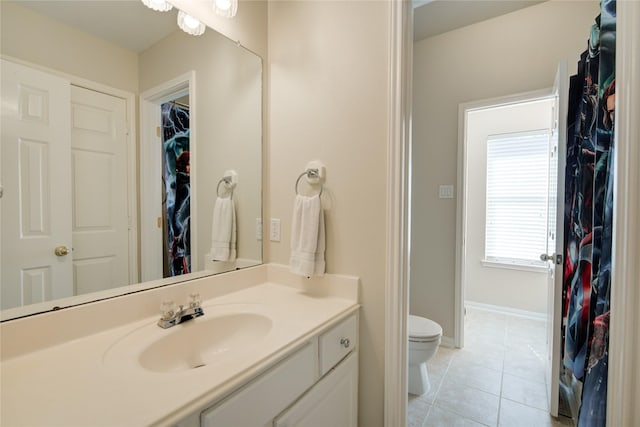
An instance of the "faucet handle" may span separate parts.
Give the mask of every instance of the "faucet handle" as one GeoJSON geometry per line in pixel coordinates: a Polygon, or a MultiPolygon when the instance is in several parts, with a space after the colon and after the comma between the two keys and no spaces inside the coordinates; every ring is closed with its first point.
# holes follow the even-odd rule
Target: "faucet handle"
{"type": "Polygon", "coordinates": [[[191,293],[189,297],[189,307],[191,308],[195,308],[200,307],[202,301],[199,293],[191,293]]]}
{"type": "Polygon", "coordinates": [[[166,300],[161,303],[160,307],[161,317],[162,320],[169,320],[175,317],[176,311],[176,305],[174,301],[172,300],[166,300]]]}

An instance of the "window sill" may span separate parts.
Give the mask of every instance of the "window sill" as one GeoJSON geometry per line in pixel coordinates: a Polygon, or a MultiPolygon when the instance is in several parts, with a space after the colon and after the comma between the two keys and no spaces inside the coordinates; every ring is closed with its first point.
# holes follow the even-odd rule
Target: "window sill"
{"type": "Polygon", "coordinates": [[[542,273],[546,274],[548,271],[548,267],[545,265],[529,265],[496,261],[482,259],[481,263],[484,267],[506,269],[511,270],[524,271],[538,273],[542,273]]]}

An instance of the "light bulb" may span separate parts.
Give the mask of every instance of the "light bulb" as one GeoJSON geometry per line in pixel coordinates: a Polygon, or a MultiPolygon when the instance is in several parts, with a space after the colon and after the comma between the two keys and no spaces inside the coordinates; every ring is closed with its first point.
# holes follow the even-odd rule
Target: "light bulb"
{"type": "Polygon", "coordinates": [[[238,6],[238,0],[214,0],[214,5],[213,10],[219,15],[228,18],[230,18],[236,15],[238,6]]]}
{"type": "Polygon", "coordinates": [[[193,29],[197,29],[200,24],[200,22],[194,18],[189,15],[185,17],[184,22],[184,23],[188,28],[193,29]]]}
{"type": "Polygon", "coordinates": [[[231,8],[231,1],[229,0],[215,0],[215,3],[216,7],[220,9],[220,10],[227,11],[231,8]]]}
{"type": "Polygon", "coordinates": [[[187,14],[180,10],[178,14],[177,21],[178,25],[182,30],[191,35],[197,36],[203,34],[205,30],[205,25],[195,18],[187,14]]]}
{"type": "Polygon", "coordinates": [[[141,0],[144,5],[156,11],[165,12],[170,10],[174,7],[173,6],[165,0],[141,0]]]}

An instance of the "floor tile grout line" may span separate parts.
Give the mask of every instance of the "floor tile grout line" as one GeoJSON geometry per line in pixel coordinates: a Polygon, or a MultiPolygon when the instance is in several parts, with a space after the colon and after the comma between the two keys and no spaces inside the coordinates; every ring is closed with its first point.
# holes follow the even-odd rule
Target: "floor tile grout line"
{"type": "Polygon", "coordinates": [[[505,350],[503,354],[502,367],[500,381],[500,392],[498,402],[498,409],[497,414],[496,427],[500,427],[500,422],[502,406],[502,401],[504,389],[504,384],[505,366],[508,346],[508,330],[505,326],[504,342],[503,342],[505,350]]]}

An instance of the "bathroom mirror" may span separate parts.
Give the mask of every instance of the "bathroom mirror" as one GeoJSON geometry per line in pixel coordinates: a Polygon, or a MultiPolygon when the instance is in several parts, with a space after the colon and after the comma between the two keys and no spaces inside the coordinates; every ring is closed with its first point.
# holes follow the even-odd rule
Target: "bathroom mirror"
{"type": "Polygon", "coordinates": [[[95,1],[19,0],[1,2],[2,108],[2,211],[0,216],[2,321],[250,266],[262,263],[262,240],[257,231],[262,219],[262,58],[208,27],[200,37],[187,34],[177,27],[177,11],[155,12],[136,0],[95,1]],[[213,220],[215,199],[232,197],[235,213],[216,226],[213,220]],[[221,257],[211,250],[219,244],[220,227],[230,248],[221,257]],[[231,239],[224,229],[235,230],[231,239]]]}

